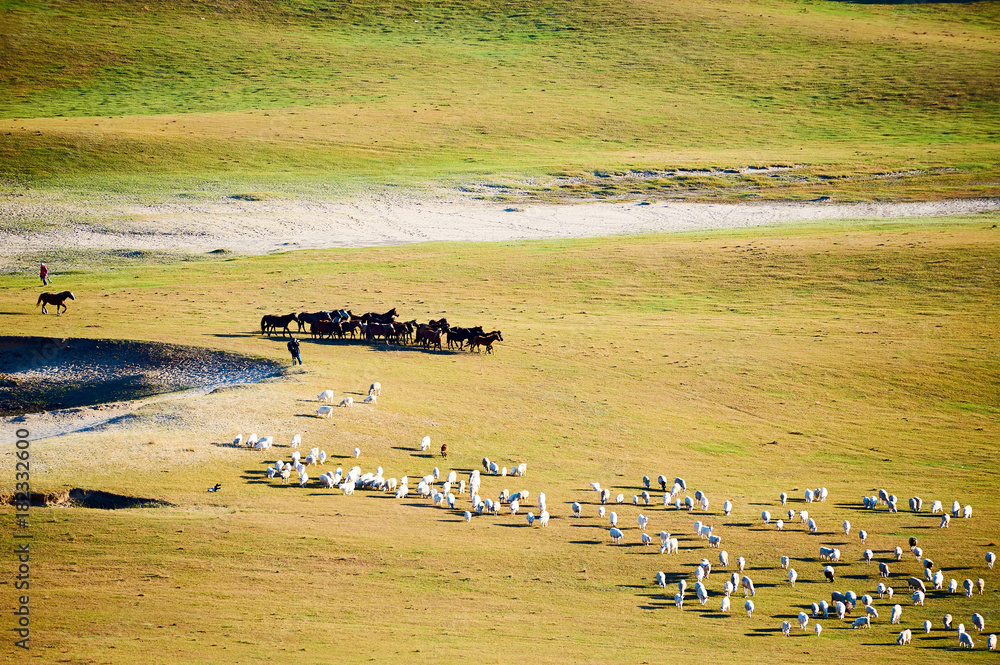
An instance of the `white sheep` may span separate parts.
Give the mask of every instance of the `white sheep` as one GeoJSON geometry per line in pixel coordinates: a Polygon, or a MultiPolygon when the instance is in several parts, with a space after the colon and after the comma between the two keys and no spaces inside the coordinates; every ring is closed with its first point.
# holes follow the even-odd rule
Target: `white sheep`
{"type": "Polygon", "coordinates": [[[859,530],[858,535],[860,540],[862,544],[866,544],[867,535],[868,535],[866,531],[862,529],[863,530],[859,530]]]}
{"type": "Polygon", "coordinates": [[[289,465],[283,468],[280,473],[282,480],[282,484],[287,484],[287,482],[290,477],[293,468],[289,465]]]}
{"type": "Polygon", "coordinates": [[[965,505],[962,511],[962,517],[965,518],[971,518],[972,514],[972,509],[971,505],[965,505]]]}
{"type": "MultiPolygon", "coordinates": [[[[809,519],[809,513],[807,510],[799,511],[799,524],[807,523],[809,519]]],[[[791,522],[792,517],[788,518],[791,522]]],[[[790,511],[793,513],[794,515],[794,511],[790,511]]]]}
{"type": "Polygon", "coordinates": [[[268,479],[270,479],[274,478],[276,474],[276,470],[273,466],[269,466],[267,469],[266,475],[268,479]]]}
{"type": "Polygon", "coordinates": [[[816,636],[818,637],[820,636],[822,631],[822,626],[818,623],[814,625],[814,627],[816,636]]]}
{"type": "Polygon", "coordinates": [[[871,628],[870,618],[867,614],[854,620],[851,627],[855,629],[860,628],[871,628]]]}
{"type": "Polygon", "coordinates": [[[723,592],[726,597],[730,596],[735,590],[735,586],[731,580],[727,580],[723,586],[723,592]]]}
{"type": "Polygon", "coordinates": [[[721,566],[724,567],[728,567],[729,559],[728,552],[724,550],[720,550],[718,554],[718,558],[721,566]]]}
{"type": "Polygon", "coordinates": [[[748,599],[745,602],[744,607],[747,613],[748,618],[752,618],[752,614],[754,610],[754,604],[752,600],[748,599]]]}
{"type": "Polygon", "coordinates": [[[932,514],[937,513],[943,512],[943,506],[941,501],[936,500],[932,503],[931,512],[932,514]]]}
{"type": "Polygon", "coordinates": [[[812,503],[815,497],[812,489],[806,489],[804,493],[804,498],[806,503],[812,503]]]}
{"type": "Polygon", "coordinates": [[[527,463],[520,463],[516,469],[516,475],[522,477],[526,476],[527,463]]]}
{"type": "Polygon", "coordinates": [[[883,562],[879,562],[878,567],[880,576],[887,579],[890,575],[890,570],[887,564],[883,562]]]}
{"type": "Polygon", "coordinates": [[[729,516],[732,510],[733,506],[732,501],[726,500],[723,504],[723,510],[725,516],[729,516]]]}
{"type": "Polygon", "coordinates": [[[902,646],[903,645],[909,645],[911,641],[912,637],[912,633],[910,629],[903,629],[899,634],[897,638],[897,644],[902,646]]]}
{"type": "Polygon", "coordinates": [[[376,397],[381,395],[381,385],[378,381],[371,384],[367,395],[376,397]]]}
{"type": "Polygon", "coordinates": [[[951,511],[952,517],[959,517],[961,510],[961,505],[958,500],[955,500],[952,505],[951,511]]]}
{"type": "Polygon", "coordinates": [[[781,492],[779,496],[779,499],[782,506],[786,505],[787,500],[788,496],[786,492],[781,492]]]}
{"type": "Polygon", "coordinates": [[[819,606],[822,613],[825,619],[829,619],[829,605],[826,600],[821,600],[819,606]]]}
{"type": "MultiPolygon", "coordinates": [[[[668,540],[665,550],[667,554],[677,554],[679,550],[679,542],[677,537],[673,537],[668,540]]],[[[665,548],[661,547],[661,552],[662,554],[665,548]]]]}
{"type": "Polygon", "coordinates": [[[789,636],[791,628],[791,624],[786,620],[782,622],[781,631],[784,636],[789,636]]]}
{"type": "Polygon", "coordinates": [[[707,603],[709,595],[707,590],[704,585],[700,582],[695,584],[695,589],[696,595],[701,605],[705,605],[707,603]]]}
{"type": "Polygon", "coordinates": [[[619,504],[623,504],[624,500],[624,495],[620,493],[616,496],[616,503],[619,504]]]}
{"type": "Polygon", "coordinates": [[[794,568],[788,569],[788,580],[792,588],[794,588],[797,577],[797,573],[794,568]]]}
{"type": "Polygon", "coordinates": [[[988,636],[987,643],[987,650],[990,651],[996,650],[997,646],[997,634],[992,634],[988,636]]]}
{"type": "Polygon", "coordinates": [[[879,618],[877,609],[870,604],[866,604],[865,607],[866,614],[870,617],[879,618]]]}
{"type": "Polygon", "coordinates": [[[353,495],[355,491],[356,485],[355,481],[351,480],[340,484],[338,488],[342,491],[343,495],[353,495]]]}
{"type": "Polygon", "coordinates": [[[300,487],[304,487],[307,483],[309,478],[308,474],[304,471],[302,471],[299,476],[299,481],[300,487]]]}
{"type": "Polygon", "coordinates": [[[472,515],[473,514],[469,511],[467,509],[464,513],[464,518],[467,522],[471,521],[472,515]]]}
{"type": "Polygon", "coordinates": [[[957,592],[958,584],[957,580],[953,578],[951,578],[949,584],[949,593],[953,593],[957,592]]]}
{"type": "Polygon", "coordinates": [[[623,532],[616,528],[612,527],[609,532],[612,542],[616,544],[620,544],[623,538],[623,532]]]}
{"type": "Polygon", "coordinates": [[[349,396],[345,396],[341,401],[339,405],[341,407],[352,407],[354,402],[353,397],[349,396]]]}
{"type": "Polygon", "coordinates": [[[873,557],[873,552],[869,549],[865,549],[861,557],[866,561],[866,565],[870,565],[873,557]]]}
{"type": "Polygon", "coordinates": [[[296,448],[300,446],[302,439],[301,434],[296,434],[291,438],[290,448],[296,448]]]}
{"type": "Polygon", "coordinates": [[[652,538],[648,533],[642,532],[640,535],[641,544],[644,546],[651,544],[652,538]]]}
{"type": "Polygon", "coordinates": [[[966,597],[972,597],[973,593],[973,585],[972,580],[968,578],[964,580],[963,585],[965,592],[966,597]]]}
{"type": "Polygon", "coordinates": [[[790,558],[787,556],[780,556],[780,565],[782,569],[787,570],[790,564],[790,558]]]}
{"type": "Polygon", "coordinates": [[[828,565],[824,569],[824,575],[830,583],[835,581],[835,570],[832,566],[828,565]]]}
{"type": "Polygon", "coordinates": [[[982,615],[978,613],[974,613],[972,616],[972,621],[973,625],[977,630],[977,632],[982,633],[985,628],[985,624],[984,619],[982,615]]]}
{"type": "Polygon", "coordinates": [[[846,606],[843,602],[838,600],[839,601],[835,601],[835,608],[837,616],[839,620],[843,620],[846,615],[846,606]]]}
{"type": "Polygon", "coordinates": [[[353,453],[355,458],[359,458],[361,453],[361,452],[360,448],[356,447],[355,449],[354,447],[353,453]]]}
{"type": "Polygon", "coordinates": [[[429,436],[423,436],[420,442],[420,451],[428,451],[430,448],[431,440],[429,436]]]}
{"type": "Polygon", "coordinates": [[[233,439],[232,444],[234,446],[238,446],[242,445],[243,439],[243,435],[244,434],[240,433],[233,439]]]}
{"type": "Polygon", "coordinates": [[[577,502],[572,503],[572,511],[575,517],[580,518],[582,510],[581,505],[577,502]]]}
{"type": "Polygon", "coordinates": [[[765,510],[766,511],[762,511],[761,516],[761,518],[766,526],[768,524],[770,523],[771,516],[769,512],[765,510]]]}
{"type": "Polygon", "coordinates": [[[708,538],[708,544],[710,548],[716,548],[720,547],[721,543],[721,536],[717,535],[710,535],[708,538]]]}
{"type": "Polygon", "coordinates": [[[720,611],[724,613],[729,612],[730,608],[730,598],[728,594],[723,596],[721,602],[720,607],[720,611]]]}
{"type": "Polygon", "coordinates": [[[968,648],[973,649],[975,645],[971,637],[968,633],[964,631],[959,631],[959,646],[968,648]]]}
{"type": "Polygon", "coordinates": [[[317,401],[326,402],[332,404],[334,399],[334,391],[331,389],[327,389],[320,393],[317,397],[317,401]]]}
{"type": "Polygon", "coordinates": [[[674,596],[675,606],[679,609],[683,609],[684,596],[683,593],[676,593],[674,596]]]}
{"type": "Polygon", "coordinates": [[[952,624],[953,618],[951,614],[945,614],[943,618],[943,623],[945,630],[952,630],[952,624]]]}
{"type": "Polygon", "coordinates": [[[985,560],[988,568],[992,570],[996,559],[996,555],[992,551],[988,551],[985,556],[985,560]]]}
{"type": "Polygon", "coordinates": [[[533,522],[534,522],[535,518],[534,514],[532,512],[528,512],[526,516],[526,517],[529,527],[532,526],[533,522]]]}
{"type": "Polygon", "coordinates": [[[333,408],[332,406],[323,406],[318,408],[316,412],[317,416],[321,418],[332,418],[333,408]]]}
{"type": "Polygon", "coordinates": [[[976,585],[979,595],[983,595],[985,584],[985,582],[983,578],[978,578],[976,584],[976,585]]]}
{"type": "Polygon", "coordinates": [[[787,512],[787,520],[790,524],[793,521],[796,514],[796,511],[789,509],[787,512]]]}
{"type": "Polygon", "coordinates": [[[784,522],[783,520],[779,518],[775,521],[776,530],[780,531],[783,530],[784,522]]]}
{"type": "Polygon", "coordinates": [[[610,501],[611,497],[611,493],[609,489],[605,488],[606,489],[599,490],[600,494],[601,504],[606,504],[610,501]]]}
{"type": "Polygon", "coordinates": [[[842,525],[845,535],[849,535],[850,530],[851,528],[851,524],[848,520],[844,520],[844,521],[842,525]]]}
{"type": "Polygon", "coordinates": [[[509,506],[511,515],[516,515],[519,509],[519,501],[516,499],[511,502],[509,506]]]}
{"type": "Polygon", "coordinates": [[[746,560],[744,557],[740,556],[737,560],[737,570],[742,573],[744,569],[746,564],[746,560]]]}
{"type": "Polygon", "coordinates": [[[610,511],[609,517],[610,525],[613,527],[617,526],[618,521],[618,517],[616,512],[612,511],[611,513],[610,511]]]}
{"type": "Polygon", "coordinates": [[[800,611],[798,615],[798,623],[801,630],[805,631],[809,620],[808,615],[804,612],[800,611]]]}
{"type": "Polygon", "coordinates": [[[915,606],[917,605],[924,606],[925,592],[917,590],[912,594],[911,598],[915,606]]]}
{"type": "Polygon", "coordinates": [[[944,576],[942,571],[938,570],[932,577],[932,580],[935,590],[942,590],[944,583],[944,576]]]}
{"type": "Polygon", "coordinates": [[[363,403],[366,404],[376,404],[377,402],[377,397],[374,395],[369,395],[364,398],[363,403]]]}
{"type": "Polygon", "coordinates": [[[638,526],[642,531],[645,531],[648,522],[648,518],[640,513],[637,518],[638,526]]]}
{"type": "Polygon", "coordinates": [[[743,589],[745,595],[754,596],[755,592],[754,585],[750,577],[744,575],[741,579],[741,585],[743,589]]]}
{"type": "Polygon", "coordinates": [[[603,519],[605,515],[606,510],[604,506],[603,505],[598,507],[598,512],[599,518],[603,519]]]}
{"type": "Polygon", "coordinates": [[[810,533],[815,533],[819,530],[816,522],[814,518],[810,517],[807,524],[810,533]]]}

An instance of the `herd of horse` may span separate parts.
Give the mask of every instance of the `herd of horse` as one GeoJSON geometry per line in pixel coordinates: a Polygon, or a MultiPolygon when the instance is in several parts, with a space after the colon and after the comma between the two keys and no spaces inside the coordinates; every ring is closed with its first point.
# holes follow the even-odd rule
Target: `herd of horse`
{"type": "Polygon", "coordinates": [[[415,320],[407,321],[397,321],[398,313],[395,308],[384,313],[371,312],[358,316],[347,310],[331,310],[310,313],[306,312],[283,315],[264,315],[261,320],[261,334],[277,334],[280,330],[282,336],[291,336],[290,325],[296,323],[300,333],[307,328],[313,338],[359,339],[374,342],[383,341],[387,344],[411,344],[425,348],[443,350],[442,342],[447,343],[449,349],[463,349],[467,343],[469,350],[478,351],[482,348],[492,354],[495,341],[504,341],[500,330],[486,332],[481,326],[469,327],[451,326],[446,319],[432,320],[426,323],[419,323],[415,320]]]}

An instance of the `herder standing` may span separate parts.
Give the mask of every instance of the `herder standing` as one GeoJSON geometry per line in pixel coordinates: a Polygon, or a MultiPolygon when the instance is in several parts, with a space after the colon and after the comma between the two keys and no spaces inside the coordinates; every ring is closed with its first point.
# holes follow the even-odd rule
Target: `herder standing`
{"type": "Polygon", "coordinates": [[[298,340],[293,337],[287,344],[287,347],[292,357],[293,365],[294,366],[297,360],[299,365],[302,365],[302,362],[300,354],[300,344],[298,340]]]}
{"type": "Polygon", "coordinates": [[[43,285],[48,285],[50,280],[48,278],[48,269],[45,263],[41,263],[39,275],[43,285]]]}

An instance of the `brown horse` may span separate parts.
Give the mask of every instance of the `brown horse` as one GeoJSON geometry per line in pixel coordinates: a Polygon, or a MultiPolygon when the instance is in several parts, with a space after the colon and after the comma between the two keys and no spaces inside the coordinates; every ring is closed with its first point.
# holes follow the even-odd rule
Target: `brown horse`
{"type": "Polygon", "coordinates": [[[57,315],[61,315],[60,306],[65,312],[68,308],[65,304],[66,299],[75,300],[74,294],[70,291],[64,291],[57,294],[49,292],[43,292],[39,297],[35,307],[42,305],[42,314],[47,314],[47,309],[46,305],[56,305],[56,311],[57,315]]]}
{"type": "Polygon", "coordinates": [[[503,341],[503,340],[500,330],[495,330],[486,335],[475,335],[470,341],[470,350],[477,350],[481,346],[485,346],[488,354],[493,353],[493,343],[496,341],[503,341]]]}

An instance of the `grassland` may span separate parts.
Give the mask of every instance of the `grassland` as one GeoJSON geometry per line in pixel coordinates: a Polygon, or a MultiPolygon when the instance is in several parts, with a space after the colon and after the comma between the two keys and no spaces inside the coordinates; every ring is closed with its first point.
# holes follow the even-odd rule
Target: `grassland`
{"type": "MultiPolygon", "coordinates": [[[[844,517],[865,530],[879,560],[914,534],[947,577],[987,579],[985,596],[931,595],[926,608],[908,607],[903,580],[921,568],[913,556],[891,566],[906,627],[950,613],[969,626],[972,611],[983,613],[989,630],[1000,621],[1000,571],[986,571],[982,554],[997,547],[998,412],[998,215],[912,221],[827,223],[788,228],[549,242],[419,245],[83,270],[71,277],[78,299],[63,317],[32,315],[35,284],[25,277],[0,277],[0,310],[10,329],[29,335],[113,337],[202,345],[283,359],[284,345],[251,333],[262,313],[345,304],[357,310],[398,308],[406,316],[499,327],[506,337],[494,356],[304,342],[305,366],[285,379],[152,406],[110,427],[33,444],[33,469],[48,491],[77,486],[167,500],[173,507],[128,510],[34,509],[34,662],[329,662],[479,660],[502,662],[744,662],[747,657],[778,662],[986,662],[986,651],[958,654],[954,634],[915,635],[914,649],[896,649],[886,601],[875,601],[883,617],[868,633],[828,619],[823,636],[778,633],[780,622],[835,589],[871,592],[877,579],[859,560],[862,545],[838,530],[844,517]],[[494,496],[504,487],[546,492],[553,521],[546,531],[509,516],[463,521],[459,512],[362,493],[354,497],[263,482],[265,465],[288,448],[266,455],[223,447],[236,431],[274,434],[282,445],[297,431],[346,467],[356,445],[365,470],[382,465],[388,477],[477,467],[483,455],[503,463],[528,461],[528,478],[484,479],[483,495],[494,496]],[[672,559],[637,545],[636,507],[619,507],[629,546],[611,547],[588,485],[594,479],[631,497],[643,475],[681,475],[712,499],[710,517],[732,558],[744,555],[759,589],[755,617],[717,613],[721,575],[710,576],[711,605],[677,611],[651,582],[656,570],[692,581],[696,562],[716,556],[693,537],[691,524],[703,516],[645,507],[651,530],[679,534],[683,552],[672,559]],[[897,494],[973,504],[976,516],[940,531],[936,516],[860,512],[860,498],[879,486],[897,494]],[[317,392],[361,393],[373,379],[384,385],[378,407],[337,410],[333,422],[312,418],[317,392]],[[782,489],[821,523],[818,537],[796,526],[780,533],[758,527],[762,508],[777,513],[782,489]],[[815,556],[820,542],[845,550],[837,585],[826,584],[815,556]],[[424,433],[453,451],[446,462],[415,450],[424,433]],[[795,558],[800,580],[792,591],[777,564],[782,553],[795,558]],[[827,485],[831,500],[805,506],[802,490],[827,485]],[[573,500],[584,502],[584,519],[569,517],[573,500]],[[718,512],[727,497],[737,505],[729,519],[718,512]]],[[[2,442],[4,465],[10,465],[11,444],[2,442]]]]}
{"type": "Polygon", "coordinates": [[[847,200],[902,199],[997,195],[998,89],[995,73],[1000,62],[1000,11],[995,3],[866,4],[777,0],[754,2],[609,1],[336,2],[328,0],[50,3],[4,0],[0,20],[6,38],[0,46],[0,173],[10,191],[25,186],[67,191],[113,191],[148,196],[203,188],[327,195],[389,185],[516,183],[537,198],[615,197],[810,198],[827,195],[847,200]],[[679,168],[728,170],[766,165],[800,166],[791,176],[693,174],[686,180],[631,177],[679,168]],[[624,184],[600,176],[615,173],[626,176],[624,184]]]}

